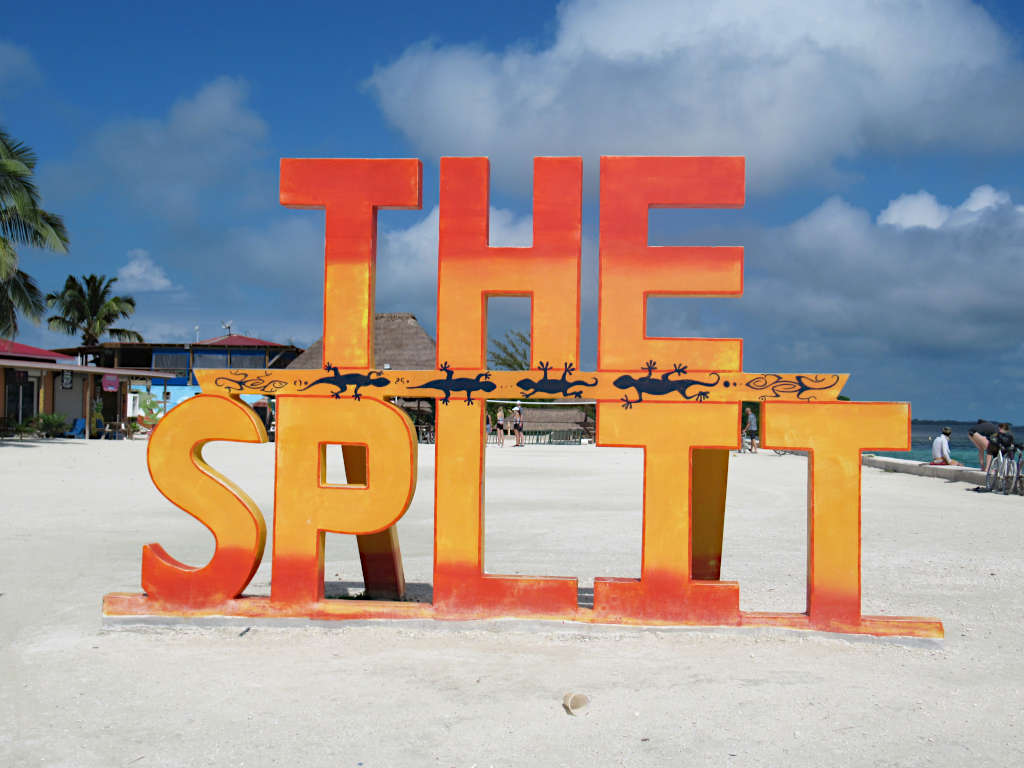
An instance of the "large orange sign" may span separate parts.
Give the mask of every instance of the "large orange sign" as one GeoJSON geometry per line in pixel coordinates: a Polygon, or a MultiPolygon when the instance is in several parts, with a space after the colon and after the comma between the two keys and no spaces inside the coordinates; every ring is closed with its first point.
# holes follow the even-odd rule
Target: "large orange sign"
{"type": "Polygon", "coordinates": [[[206,370],[197,373],[204,393],[174,408],[153,432],[148,449],[149,470],[161,494],[209,528],[218,542],[213,559],[202,568],[181,564],[156,543],[142,548],[142,595],[110,594],[103,600],[106,615],[301,617],[323,619],[524,617],[606,623],[771,626],[884,635],[942,636],[942,624],[934,619],[861,615],[860,457],[861,451],[909,449],[909,406],[901,403],[838,402],[847,375],[743,373],[741,339],[650,338],[645,333],[648,296],[737,296],[743,291],[742,247],[648,247],[648,210],[652,207],[738,207],[744,205],[744,159],[734,157],[603,157],[600,175],[600,297],[597,371],[578,373],[582,164],[580,158],[536,158],[533,247],[491,248],[488,236],[488,159],[441,159],[437,329],[438,371],[372,370],[377,210],[421,206],[422,171],[419,160],[283,159],[281,165],[281,202],[287,206],[323,208],[326,215],[323,371],[206,370]],[[597,445],[644,449],[643,533],[641,578],[596,578],[592,608],[577,605],[577,579],[564,576],[514,576],[486,573],[483,567],[484,402],[489,398],[585,397],[597,401],[597,445]],[[808,451],[807,611],[803,613],[740,612],[738,583],[720,580],[729,449],[738,448],[741,401],[761,399],[764,446],[808,451]],[[396,529],[416,490],[418,443],[409,418],[389,397],[437,398],[433,603],[403,602],[404,578],[396,529]],[[202,446],[210,440],[266,442],[263,424],[238,396],[244,392],[276,395],[278,405],[271,595],[267,598],[243,595],[265,552],[266,524],[254,501],[203,461],[202,446]],[[508,295],[531,297],[531,371],[486,371],[487,299],[508,295]],[[324,539],[327,532],[357,535],[367,593],[382,600],[324,600],[324,539]],[[342,445],[348,483],[330,484],[325,471],[327,446],[342,445]]]}

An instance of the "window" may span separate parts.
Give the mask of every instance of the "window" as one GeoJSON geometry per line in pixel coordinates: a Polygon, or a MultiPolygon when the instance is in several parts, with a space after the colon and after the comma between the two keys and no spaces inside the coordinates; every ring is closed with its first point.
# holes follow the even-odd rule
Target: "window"
{"type": "Polygon", "coordinates": [[[247,368],[254,369],[258,368],[263,369],[266,365],[266,357],[264,352],[252,350],[245,351],[232,351],[230,355],[231,367],[243,369],[247,368]]]}
{"type": "Polygon", "coordinates": [[[187,351],[181,350],[154,350],[152,358],[152,367],[157,370],[172,371],[177,371],[183,374],[188,370],[188,355],[187,351]]]}
{"type": "Polygon", "coordinates": [[[193,367],[197,369],[202,368],[229,368],[229,356],[227,350],[219,350],[213,351],[201,350],[194,350],[193,367]]]}

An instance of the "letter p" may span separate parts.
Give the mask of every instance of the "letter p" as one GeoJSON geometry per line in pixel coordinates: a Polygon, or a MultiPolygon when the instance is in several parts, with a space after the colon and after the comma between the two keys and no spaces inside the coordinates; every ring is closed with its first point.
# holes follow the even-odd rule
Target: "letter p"
{"type": "Polygon", "coordinates": [[[390,528],[405,513],[416,489],[417,446],[412,424],[406,414],[391,404],[365,397],[360,400],[283,396],[278,398],[277,462],[275,485],[275,508],[271,599],[276,602],[309,603],[324,599],[324,533],[371,534],[390,528]],[[326,481],[324,448],[331,443],[366,448],[366,483],[331,484],[326,481]]]}

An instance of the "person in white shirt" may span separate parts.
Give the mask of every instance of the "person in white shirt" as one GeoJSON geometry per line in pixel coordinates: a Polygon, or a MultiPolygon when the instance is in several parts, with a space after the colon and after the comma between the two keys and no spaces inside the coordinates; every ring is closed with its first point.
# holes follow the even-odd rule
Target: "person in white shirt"
{"type": "Polygon", "coordinates": [[[932,459],[931,464],[936,465],[961,465],[961,462],[951,458],[949,447],[949,438],[952,430],[948,427],[943,427],[942,432],[933,442],[932,449],[932,459]]]}

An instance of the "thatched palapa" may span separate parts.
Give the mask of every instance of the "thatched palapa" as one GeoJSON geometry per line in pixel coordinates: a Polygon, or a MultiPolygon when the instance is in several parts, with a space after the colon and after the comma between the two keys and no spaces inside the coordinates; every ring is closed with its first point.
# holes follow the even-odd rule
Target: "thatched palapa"
{"type": "MultiPolygon", "coordinates": [[[[419,324],[415,316],[410,313],[379,313],[375,315],[374,334],[374,354],[373,367],[377,369],[412,370],[433,370],[436,366],[436,344],[419,324]]],[[[322,365],[322,339],[315,342],[294,360],[288,367],[298,369],[319,369],[322,365]]]]}

